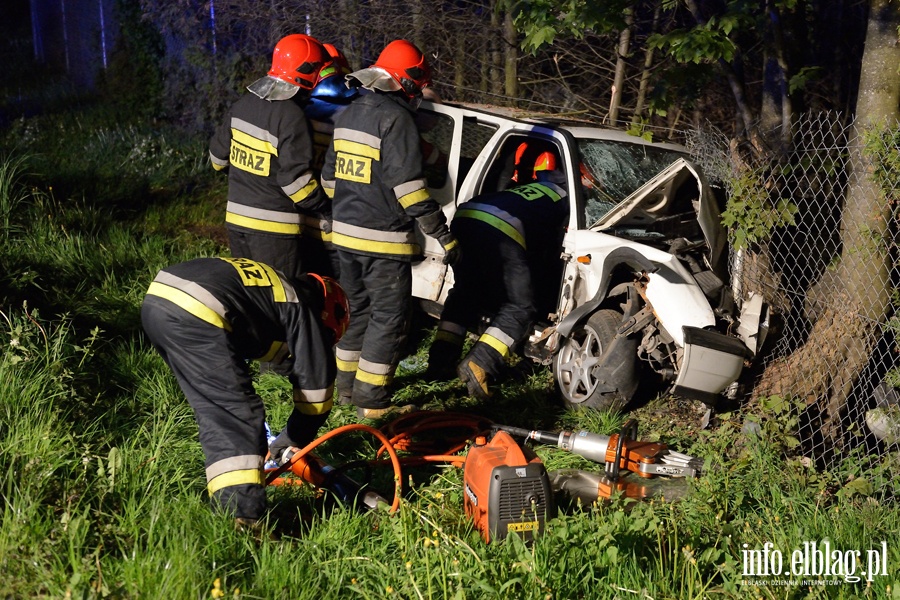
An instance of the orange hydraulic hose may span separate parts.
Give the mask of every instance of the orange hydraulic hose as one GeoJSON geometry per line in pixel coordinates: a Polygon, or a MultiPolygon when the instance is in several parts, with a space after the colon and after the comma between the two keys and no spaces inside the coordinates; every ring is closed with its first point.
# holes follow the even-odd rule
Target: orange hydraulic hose
{"type": "Polygon", "coordinates": [[[300,450],[292,457],[290,461],[279,467],[268,472],[266,479],[266,485],[272,484],[296,462],[321,444],[336,436],[353,431],[363,431],[371,434],[381,441],[389,456],[394,470],[394,476],[395,485],[393,501],[389,512],[394,513],[399,509],[401,495],[402,473],[399,457],[387,437],[379,430],[363,424],[349,424],[337,428],[323,435],[300,450]]]}
{"type": "Polygon", "coordinates": [[[397,449],[420,454],[434,454],[436,442],[432,439],[427,441],[415,440],[414,436],[437,431],[445,447],[438,448],[440,454],[453,454],[465,448],[470,440],[478,434],[490,429],[492,422],[484,417],[462,413],[435,411],[420,411],[403,415],[385,426],[385,432],[391,435],[391,443],[397,449]],[[456,436],[451,434],[455,431],[461,431],[456,436]]]}
{"type": "MultiPolygon", "coordinates": [[[[323,435],[300,450],[286,464],[267,472],[266,485],[279,485],[292,481],[279,476],[291,469],[293,465],[321,444],[339,435],[355,431],[364,431],[376,437],[383,444],[375,456],[381,457],[386,451],[394,471],[395,490],[390,512],[395,513],[399,509],[402,487],[402,465],[420,465],[436,462],[448,463],[456,467],[463,467],[466,458],[455,453],[464,449],[475,436],[490,429],[492,422],[488,419],[469,414],[439,411],[418,411],[401,416],[385,426],[383,431],[361,424],[351,424],[339,427],[323,435]],[[416,440],[414,436],[437,431],[442,432],[440,437],[445,447],[435,448],[435,440],[428,441],[416,440]],[[401,458],[397,455],[398,450],[415,454],[401,458]],[[458,432],[454,437],[448,430],[458,432]]],[[[377,459],[374,463],[388,463],[377,459]]]]}

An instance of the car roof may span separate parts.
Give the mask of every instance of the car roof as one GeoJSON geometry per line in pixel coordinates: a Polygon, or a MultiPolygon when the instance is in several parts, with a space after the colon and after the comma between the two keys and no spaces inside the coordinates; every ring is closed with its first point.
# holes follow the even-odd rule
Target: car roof
{"type": "Polygon", "coordinates": [[[567,131],[574,137],[578,139],[598,139],[658,147],[684,153],[689,152],[683,145],[667,141],[651,141],[623,130],[599,126],[587,120],[577,119],[564,115],[557,115],[526,110],[520,108],[470,103],[445,103],[450,106],[492,114],[527,124],[536,124],[567,131]]]}
{"type": "Polygon", "coordinates": [[[560,128],[570,132],[575,138],[582,139],[584,138],[617,141],[663,148],[669,149],[687,154],[687,148],[682,145],[676,143],[665,141],[649,141],[642,137],[619,130],[595,127],[573,126],[566,124],[560,124],[560,128]]]}

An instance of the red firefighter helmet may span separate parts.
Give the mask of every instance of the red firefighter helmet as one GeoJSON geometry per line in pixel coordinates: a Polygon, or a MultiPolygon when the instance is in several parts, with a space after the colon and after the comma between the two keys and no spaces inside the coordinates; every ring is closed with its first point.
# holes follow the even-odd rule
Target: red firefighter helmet
{"type": "Polygon", "coordinates": [[[330,65],[333,60],[321,43],[316,39],[304,34],[291,34],[281,39],[277,44],[273,52],[272,65],[268,75],[297,86],[306,90],[311,90],[319,80],[322,69],[330,65]]]}
{"type": "Polygon", "coordinates": [[[351,73],[349,62],[343,52],[334,45],[330,43],[323,43],[323,46],[328,54],[333,60],[333,65],[343,74],[351,73]]]}
{"type": "Polygon", "coordinates": [[[410,99],[421,95],[423,89],[432,84],[431,70],[423,53],[413,44],[406,40],[400,39],[391,42],[383,49],[373,66],[383,69],[400,85],[403,91],[410,99]]]}
{"type": "Polygon", "coordinates": [[[519,182],[521,178],[520,172],[525,174],[530,166],[532,170],[531,175],[532,180],[536,179],[538,171],[551,170],[556,170],[557,166],[557,161],[555,153],[548,151],[540,152],[534,159],[533,163],[530,162],[530,156],[526,157],[526,153],[529,149],[529,144],[523,141],[517,148],[515,156],[515,170],[512,177],[512,181],[519,182]]]}
{"type": "Polygon", "coordinates": [[[556,157],[552,152],[546,151],[538,156],[534,164],[533,175],[536,179],[537,171],[551,170],[549,171],[556,170],[556,157]]]}
{"type": "Polygon", "coordinates": [[[337,344],[347,329],[350,316],[349,301],[344,291],[337,281],[330,277],[309,273],[309,276],[319,281],[323,289],[324,303],[321,315],[322,323],[334,333],[333,343],[337,344]]]}

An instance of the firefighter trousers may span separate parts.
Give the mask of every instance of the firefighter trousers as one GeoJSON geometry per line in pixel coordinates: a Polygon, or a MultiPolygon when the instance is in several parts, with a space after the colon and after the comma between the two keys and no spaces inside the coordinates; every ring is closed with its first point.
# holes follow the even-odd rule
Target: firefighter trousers
{"type": "Polygon", "coordinates": [[[302,259],[302,237],[298,235],[272,234],[261,232],[257,232],[226,225],[231,255],[235,258],[248,258],[270,266],[289,277],[295,277],[304,272],[305,266],[302,259]]]}
{"type": "Polygon", "coordinates": [[[341,262],[341,284],[348,297],[351,317],[348,329],[337,345],[336,354],[338,371],[336,385],[339,395],[344,402],[349,398],[355,406],[365,408],[384,408],[390,405],[391,386],[396,368],[404,350],[410,324],[412,284],[411,263],[404,261],[360,255],[338,249],[341,262]]]}
{"type": "Polygon", "coordinates": [[[308,236],[304,234],[300,241],[300,251],[302,258],[303,271],[333,278],[339,281],[340,269],[340,260],[337,252],[330,243],[324,241],[312,235],[308,236]]]}
{"type": "MultiPolygon", "coordinates": [[[[494,377],[499,375],[512,348],[523,339],[532,325],[536,314],[531,272],[525,249],[511,238],[490,225],[474,219],[460,218],[453,221],[451,227],[463,250],[461,260],[453,267],[454,285],[446,299],[438,329],[438,340],[456,339],[460,348],[464,337],[458,334],[467,330],[477,332],[482,318],[490,318],[490,325],[481,335],[473,350],[479,365],[494,377]],[[441,337],[442,332],[456,332],[456,336],[441,337]]],[[[439,357],[435,356],[436,360],[446,360],[448,348],[442,342],[439,357]]]]}
{"type": "Polygon", "coordinates": [[[254,389],[247,361],[238,355],[226,330],[204,322],[162,299],[147,296],[141,310],[142,324],[150,340],[174,374],[194,413],[199,429],[199,440],[204,453],[208,492],[212,504],[240,518],[259,519],[266,510],[263,467],[266,452],[265,417],[263,402],[254,389]]]}

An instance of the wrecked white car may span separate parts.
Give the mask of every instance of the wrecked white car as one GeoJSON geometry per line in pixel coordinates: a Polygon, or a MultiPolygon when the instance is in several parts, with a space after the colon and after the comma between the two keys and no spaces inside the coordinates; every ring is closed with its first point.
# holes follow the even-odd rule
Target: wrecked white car
{"type": "MultiPolygon", "coordinates": [[[[435,165],[427,171],[429,188],[451,221],[458,206],[474,196],[507,186],[515,153],[522,141],[553,143],[562,159],[570,200],[570,217],[560,248],[546,248],[551,260],[536,292],[541,313],[533,333],[518,353],[552,367],[562,397],[569,406],[620,409],[633,397],[640,381],[650,372],[673,393],[712,404],[736,381],[761,344],[766,328],[766,308],[758,294],[736,295],[730,285],[726,237],[711,188],[681,145],[654,143],[622,132],[543,119],[519,119],[498,111],[424,102],[416,116],[435,165]]],[[[414,293],[428,313],[436,316],[452,284],[452,272],[441,263],[442,249],[433,239],[420,236],[427,259],[414,266],[414,293]]]]}

